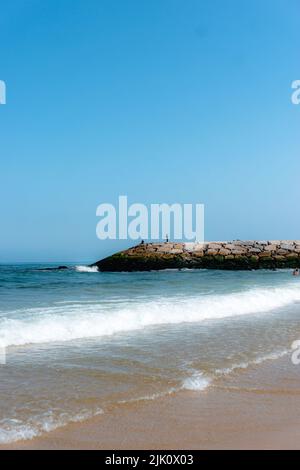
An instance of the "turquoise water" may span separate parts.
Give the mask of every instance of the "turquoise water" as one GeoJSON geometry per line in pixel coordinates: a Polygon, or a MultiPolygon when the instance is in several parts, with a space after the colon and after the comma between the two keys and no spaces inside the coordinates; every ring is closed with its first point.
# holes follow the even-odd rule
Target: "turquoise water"
{"type": "Polygon", "coordinates": [[[290,271],[229,272],[202,270],[190,270],[141,273],[104,273],[92,272],[86,267],[73,267],[67,271],[43,271],[41,265],[20,265],[16,266],[0,266],[0,344],[6,353],[6,365],[0,365],[0,443],[32,438],[73,421],[80,421],[97,414],[109,413],[111,409],[135,400],[147,400],[173,393],[207,393],[222,378],[263,362],[273,360],[290,353],[291,343],[300,337],[300,279],[293,277],[290,271]]]}

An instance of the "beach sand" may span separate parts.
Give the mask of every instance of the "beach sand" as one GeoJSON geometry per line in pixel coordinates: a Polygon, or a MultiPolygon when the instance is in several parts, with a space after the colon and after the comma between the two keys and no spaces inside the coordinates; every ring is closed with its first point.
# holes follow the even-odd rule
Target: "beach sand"
{"type": "Polygon", "coordinates": [[[175,394],[155,399],[129,403],[106,410],[104,414],[85,422],[69,425],[29,441],[20,441],[8,446],[2,446],[2,449],[104,449],[110,450],[127,449],[133,450],[170,449],[300,449],[300,367],[293,366],[289,356],[276,361],[270,361],[254,367],[239,371],[217,381],[204,391],[181,391],[175,394]]]}

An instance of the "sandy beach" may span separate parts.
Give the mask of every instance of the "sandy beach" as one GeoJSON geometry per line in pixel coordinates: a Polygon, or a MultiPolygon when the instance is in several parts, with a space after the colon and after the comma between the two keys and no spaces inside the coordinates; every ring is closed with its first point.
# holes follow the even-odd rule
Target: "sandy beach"
{"type": "Polygon", "coordinates": [[[229,379],[221,380],[212,387],[202,392],[185,391],[155,400],[141,401],[113,408],[101,416],[79,424],[72,424],[38,438],[28,441],[21,441],[1,448],[5,449],[124,449],[242,449],[300,449],[300,394],[299,379],[300,369],[292,365],[289,356],[279,360],[254,367],[245,371],[238,371],[229,379]]]}
{"type": "MultiPolygon", "coordinates": [[[[299,176],[300,74],[298,49],[300,0],[247,1],[171,0],[158,1],[118,0],[34,1],[17,0],[1,2],[0,27],[1,60],[0,79],[1,228],[0,259],[0,450],[104,450],[106,455],[119,451],[158,451],[250,449],[300,450],[300,364],[300,294],[300,222],[296,205],[300,195],[299,176]]],[[[155,464],[185,464],[176,459],[155,464]]]]}

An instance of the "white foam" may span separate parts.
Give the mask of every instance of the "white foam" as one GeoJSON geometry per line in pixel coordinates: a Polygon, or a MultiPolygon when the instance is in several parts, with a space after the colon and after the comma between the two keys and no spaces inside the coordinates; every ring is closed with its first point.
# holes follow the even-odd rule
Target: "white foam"
{"type": "MultiPolygon", "coordinates": [[[[254,365],[259,365],[265,362],[279,359],[289,354],[290,354],[290,350],[283,350],[270,353],[249,361],[233,365],[227,368],[220,369],[216,369],[213,373],[217,376],[225,376],[230,374],[237,370],[247,369],[254,365]]],[[[214,379],[205,375],[201,372],[197,371],[192,371],[192,375],[184,380],[181,388],[187,390],[202,391],[208,388],[212,384],[214,379]]]]}
{"type": "Polygon", "coordinates": [[[259,365],[267,361],[270,361],[279,359],[287,355],[292,351],[288,350],[284,350],[282,351],[278,351],[264,355],[255,359],[251,360],[250,361],[237,364],[234,364],[228,368],[218,369],[214,372],[218,375],[228,375],[237,370],[246,369],[254,365],[259,365]]]}
{"type": "Polygon", "coordinates": [[[0,319],[0,342],[4,347],[40,343],[59,342],[96,337],[137,330],[150,326],[172,324],[199,322],[253,314],[265,313],[300,301],[300,287],[295,285],[290,287],[259,289],[258,288],[238,293],[215,295],[210,294],[191,298],[160,299],[149,301],[141,299],[135,303],[127,301],[113,303],[84,305],[80,304],[18,310],[10,313],[8,317],[0,319]]]}
{"type": "Polygon", "coordinates": [[[193,375],[185,379],[182,386],[183,389],[194,391],[202,391],[209,387],[212,381],[213,380],[209,378],[204,376],[203,373],[199,372],[194,372],[193,375]]]}
{"type": "Polygon", "coordinates": [[[36,417],[31,418],[27,424],[25,424],[21,421],[16,419],[5,419],[0,422],[0,444],[5,444],[23,440],[30,440],[43,434],[65,426],[70,423],[81,422],[98,415],[103,414],[103,410],[99,408],[95,410],[84,410],[72,416],[65,413],[60,413],[59,415],[55,416],[51,411],[36,417]]]}
{"type": "Polygon", "coordinates": [[[94,273],[99,272],[99,271],[97,266],[89,266],[79,265],[74,267],[77,272],[86,273],[94,273]]]}
{"type": "Polygon", "coordinates": [[[133,403],[143,401],[153,401],[157,399],[165,397],[173,394],[180,390],[180,388],[170,388],[168,390],[151,394],[152,395],[147,395],[135,398],[124,400],[122,400],[118,401],[118,404],[122,404],[133,403]]]}

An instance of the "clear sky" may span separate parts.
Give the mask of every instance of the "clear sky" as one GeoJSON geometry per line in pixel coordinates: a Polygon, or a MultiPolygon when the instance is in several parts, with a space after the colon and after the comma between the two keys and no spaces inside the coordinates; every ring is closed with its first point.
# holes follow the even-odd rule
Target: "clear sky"
{"type": "Polygon", "coordinates": [[[119,195],[127,194],[130,203],[204,203],[206,207],[206,239],[300,239],[300,220],[298,206],[300,195],[299,127],[300,123],[300,106],[291,105],[291,82],[300,78],[299,42],[300,20],[300,0],[13,0],[0,5],[0,78],[7,84],[7,104],[0,107],[0,262],[29,261],[94,261],[111,252],[132,244],[124,241],[104,242],[96,238],[96,206],[103,202],[116,203],[119,195]]]}

